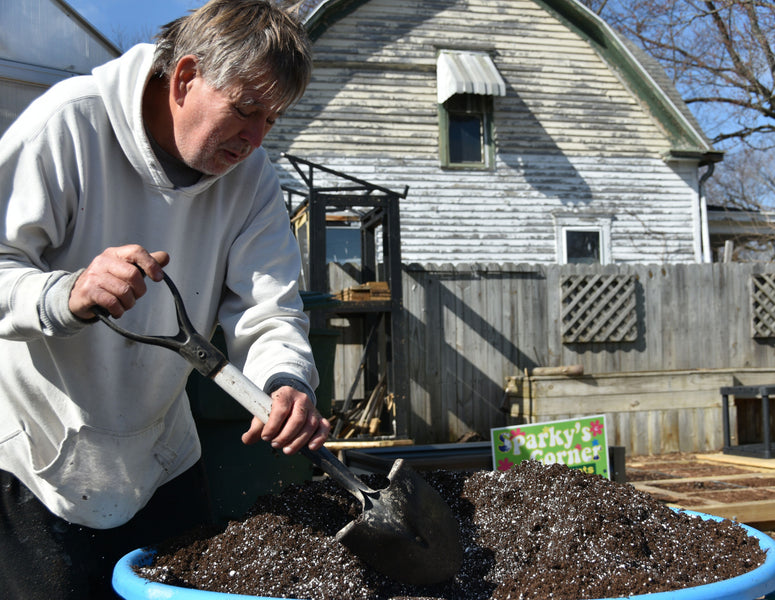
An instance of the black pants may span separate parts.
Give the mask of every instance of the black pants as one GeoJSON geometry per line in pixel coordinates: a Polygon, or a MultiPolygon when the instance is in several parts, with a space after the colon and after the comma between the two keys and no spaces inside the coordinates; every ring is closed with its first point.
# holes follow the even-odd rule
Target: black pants
{"type": "Polygon", "coordinates": [[[119,527],[106,530],[93,529],[72,524],[52,514],[15,476],[0,470],[0,597],[7,600],[107,600],[118,598],[111,586],[112,569],[118,559],[134,549],[151,545],[182,534],[195,527],[209,523],[211,516],[203,467],[201,461],[185,473],[158,489],[149,503],[129,522],[119,527]]]}

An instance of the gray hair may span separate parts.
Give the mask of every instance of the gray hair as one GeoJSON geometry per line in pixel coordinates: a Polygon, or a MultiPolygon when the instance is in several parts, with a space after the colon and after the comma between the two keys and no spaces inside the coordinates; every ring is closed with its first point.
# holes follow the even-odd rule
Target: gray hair
{"type": "Polygon", "coordinates": [[[202,7],[164,26],[156,38],[157,42],[153,68],[155,74],[170,79],[181,57],[195,55],[202,76],[208,84],[219,90],[257,82],[266,83],[260,88],[274,96],[278,112],[285,110],[302,96],[310,79],[312,67],[311,49],[306,30],[293,8],[283,8],[271,0],[211,0],[202,7]]]}

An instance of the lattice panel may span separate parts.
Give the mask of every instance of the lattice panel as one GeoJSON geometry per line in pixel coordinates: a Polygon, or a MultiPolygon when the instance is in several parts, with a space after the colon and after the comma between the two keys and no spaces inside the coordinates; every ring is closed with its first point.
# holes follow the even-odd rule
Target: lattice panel
{"type": "Polygon", "coordinates": [[[634,276],[610,275],[579,275],[566,277],[561,280],[563,343],[615,342],[633,342],[637,340],[636,286],[634,276]]]}
{"type": "Polygon", "coordinates": [[[752,275],[751,280],[752,324],[752,338],[771,338],[775,337],[775,274],[763,274],[761,275],[752,275]]]}

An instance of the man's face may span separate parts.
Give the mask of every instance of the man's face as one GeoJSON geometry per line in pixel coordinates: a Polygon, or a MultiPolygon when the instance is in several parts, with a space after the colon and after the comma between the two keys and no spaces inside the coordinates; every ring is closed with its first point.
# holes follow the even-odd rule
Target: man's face
{"type": "Polygon", "coordinates": [[[241,86],[224,90],[217,90],[209,85],[200,74],[197,73],[182,83],[185,92],[180,94],[176,102],[179,107],[173,119],[173,130],[176,147],[181,159],[189,166],[206,174],[219,175],[243,160],[254,150],[259,147],[279,115],[272,107],[273,103],[271,96],[265,92],[260,91],[260,86],[241,86]]]}

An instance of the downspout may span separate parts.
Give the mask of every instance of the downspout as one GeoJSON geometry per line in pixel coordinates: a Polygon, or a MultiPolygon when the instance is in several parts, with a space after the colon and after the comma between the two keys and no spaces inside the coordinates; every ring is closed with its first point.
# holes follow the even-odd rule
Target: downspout
{"type": "Polygon", "coordinates": [[[715,168],[715,163],[709,160],[707,169],[700,178],[698,186],[698,195],[700,207],[700,221],[702,253],[702,263],[711,263],[712,259],[709,232],[707,202],[704,191],[704,185],[709,178],[713,175],[715,168]]]}

